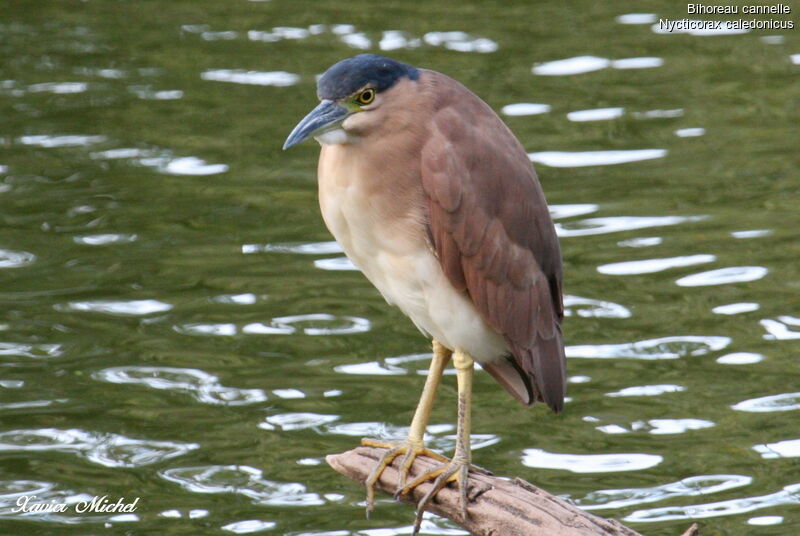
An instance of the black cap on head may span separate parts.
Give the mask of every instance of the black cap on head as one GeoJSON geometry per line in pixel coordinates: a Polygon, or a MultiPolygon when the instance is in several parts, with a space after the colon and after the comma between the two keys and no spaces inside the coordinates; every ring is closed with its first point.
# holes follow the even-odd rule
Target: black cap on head
{"type": "Polygon", "coordinates": [[[317,92],[319,99],[325,99],[336,100],[350,95],[369,84],[378,91],[389,88],[400,78],[405,76],[412,80],[418,79],[419,71],[414,67],[389,58],[373,54],[363,54],[340,61],[326,71],[319,80],[317,92]]]}

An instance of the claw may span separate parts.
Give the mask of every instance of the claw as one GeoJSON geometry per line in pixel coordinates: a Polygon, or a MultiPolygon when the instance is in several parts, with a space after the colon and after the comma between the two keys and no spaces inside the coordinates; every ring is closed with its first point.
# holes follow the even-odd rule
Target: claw
{"type": "Polygon", "coordinates": [[[432,469],[410,482],[401,493],[409,491],[425,481],[434,480],[432,488],[424,495],[417,505],[417,511],[412,536],[416,536],[420,530],[425,509],[438,492],[450,482],[456,482],[458,487],[460,496],[459,505],[462,519],[466,519],[468,515],[467,510],[468,499],[467,494],[468,474],[470,467],[469,461],[455,459],[446,465],[432,469]]]}
{"type": "Polygon", "coordinates": [[[375,485],[383,472],[399,455],[404,455],[399,470],[399,484],[395,494],[395,498],[413,489],[416,485],[410,486],[406,483],[410,469],[414,461],[418,456],[423,455],[444,463],[451,462],[448,458],[425,447],[420,443],[408,440],[396,442],[390,442],[367,438],[363,438],[361,444],[365,446],[387,449],[382,455],[378,462],[368,476],[365,482],[367,492],[366,501],[366,513],[367,519],[374,509],[375,493],[375,485]]]}

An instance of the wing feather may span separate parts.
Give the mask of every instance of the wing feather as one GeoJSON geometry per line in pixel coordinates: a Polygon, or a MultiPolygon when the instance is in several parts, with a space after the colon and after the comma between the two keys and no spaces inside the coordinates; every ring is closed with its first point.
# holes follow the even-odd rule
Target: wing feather
{"type": "Polygon", "coordinates": [[[561,260],[558,242],[540,185],[525,151],[510,131],[486,104],[456,81],[436,73],[437,111],[431,119],[432,126],[422,151],[422,170],[423,188],[427,199],[429,235],[434,249],[446,275],[455,288],[465,291],[486,322],[503,336],[512,354],[511,361],[499,361],[482,365],[525,405],[541,400],[557,411],[563,407],[566,374],[561,328],[563,313],[561,290],[561,260]]]}

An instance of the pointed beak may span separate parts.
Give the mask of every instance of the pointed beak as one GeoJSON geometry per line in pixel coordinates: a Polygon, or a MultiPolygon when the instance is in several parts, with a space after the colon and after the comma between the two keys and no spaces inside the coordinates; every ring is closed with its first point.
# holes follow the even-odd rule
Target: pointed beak
{"type": "Polygon", "coordinates": [[[342,121],[349,115],[349,111],[332,100],[324,100],[295,126],[283,145],[284,150],[300,143],[310,137],[324,132],[339,127],[342,121]]]}

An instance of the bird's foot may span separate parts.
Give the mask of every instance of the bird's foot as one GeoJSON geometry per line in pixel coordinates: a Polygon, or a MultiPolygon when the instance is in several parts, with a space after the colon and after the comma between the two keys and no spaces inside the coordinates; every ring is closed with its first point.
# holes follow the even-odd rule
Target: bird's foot
{"type": "Polygon", "coordinates": [[[433,480],[433,486],[418,503],[413,535],[417,535],[420,529],[425,509],[437,493],[450,482],[456,482],[460,496],[459,505],[462,519],[467,519],[468,489],[468,472],[472,467],[466,457],[455,456],[454,459],[436,468],[430,470],[408,483],[399,493],[404,494],[426,481],[433,480]]]}
{"type": "Polygon", "coordinates": [[[406,484],[407,478],[414,461],[418,456],[425,456],[444,463],[451,462],[448,458],[425,447],[421,441],[407,440],[391,442],[367,438],[363,438],[361,444],[365,446],[386,449],[376,465],[368,476],[365,485],[367,491],[366,502],[366,511],[367,517],[374,509],[375,485],[383,472],[398,456],[404,455],[399,470],[399,482],[395,497],[412,489],[417,485],[406,484]]]}

